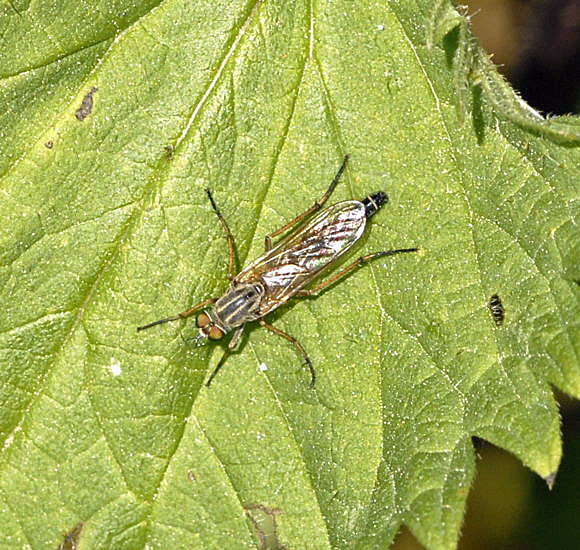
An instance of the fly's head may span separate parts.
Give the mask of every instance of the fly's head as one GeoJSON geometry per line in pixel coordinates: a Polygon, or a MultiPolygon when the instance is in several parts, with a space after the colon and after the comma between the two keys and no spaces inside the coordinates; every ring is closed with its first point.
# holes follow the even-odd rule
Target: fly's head
{"type": "Polygon", "coordinates": [[[211,340],[219,340],[224,337],[227,331],[219,321],[213,311],[202,311],[197,317],[196,324],[199,329],[197,340],[204,338],[211,340]]]}

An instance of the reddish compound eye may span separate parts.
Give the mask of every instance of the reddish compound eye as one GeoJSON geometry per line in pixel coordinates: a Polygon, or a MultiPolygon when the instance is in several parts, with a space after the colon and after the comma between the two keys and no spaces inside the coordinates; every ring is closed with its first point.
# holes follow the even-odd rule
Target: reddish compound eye
{"type": "Polygon", "coordinates": [[[208,334],[208,338],[212,340],[217,340],[221,339],[224,335],[224,332],[218,327],[214,325],[209,330],[208,334]]]}
{"type": "Polygon", "coordinates": [[[197,316],[196,323],[198,328],[203,328],[207,327],[210,323],[211,321],[208,315],[204,312],[203,312],[197,316]]]}

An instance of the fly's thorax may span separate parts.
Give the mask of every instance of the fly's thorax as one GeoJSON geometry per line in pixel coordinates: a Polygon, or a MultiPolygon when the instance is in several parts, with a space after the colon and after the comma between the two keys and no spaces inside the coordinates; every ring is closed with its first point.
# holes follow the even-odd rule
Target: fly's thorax
{"type": "Polygon", "coordinates": [[[247,322],[255,320],[259,317],[259,310],[260,304],[265,294],[265,288],[262,282],[258,280],[247,282],[239,282],[234,280],[226,294],[217,300],[213,308],[212,313],[217,323],[227,331],[240,326],[247,322]]]}

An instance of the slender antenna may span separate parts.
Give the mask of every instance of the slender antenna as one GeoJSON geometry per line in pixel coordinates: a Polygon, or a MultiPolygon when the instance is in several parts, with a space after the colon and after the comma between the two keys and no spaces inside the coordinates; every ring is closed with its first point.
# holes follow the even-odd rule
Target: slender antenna
{"type": "Polygon", "coordinates": [[[154,326],[168,322],[178,320],[182,318],[178,315],[175,316],[166,318],[158,320],[154,322],[147,324],[146,325],[137,327],[138,332],[154,326]]]}
{"type": "Polygon", "coordinates": [[[190,309],[182,312],[174,316],[158,320],[143,326],[137,327],[137,330],[140,331],[157,325],[166,323],[168,322],[186,318],[196,312],[208,305],[215,303],[217,300],[217,298],[211,298],[197,304],[190,309]]]}

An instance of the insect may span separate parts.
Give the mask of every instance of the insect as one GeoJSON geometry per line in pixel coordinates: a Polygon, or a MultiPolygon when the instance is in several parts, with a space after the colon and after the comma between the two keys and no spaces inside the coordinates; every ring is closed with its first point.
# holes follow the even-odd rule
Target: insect
{"type": "Polygon", "coordinates": [[[493,319],[495,323],[498,327],[502,325],[504,321],[505,315],[505,310],[503,306],[502,302],[498,294],[493,294],[490,298],[488,303],[488,307],[491,313],[493,319]]]}
{"type": "Polygon", "coordinates": [[[209,298],[178,314],[138,327],[139,331],[164,323],[186,318],[199,311],[196,321],[199,332],[198,338],[220,341],[227,333],[234,332],[223,355],[207,381],[206,386],[210,384],[238,343],[247,323],[257,321],[262,326],[290,342],[302,356],[310,371],[311,379],[310,386],[314,387],[316,376],[310,357],[300,342],[292,336],[268,323],[263,317],[294,297],[315,296],[330,285],[372,260],[401,253],[416,252],[419,248],[409,248],[383,251],[363,256],[311,289],[304,288],[322,272],[353,247],[363,234],[367,222],[388,200],[386,193],[379,191],[360,200],[349,200],[321,209],[336,187],[346,167],[349,156],[345,156],[341,166],[325,193],[308,209],[265,237],[265,253],[236,275],[234,239],[224,218],[217,206],[209,189],[205,189],[211,205],[225,232],[229,252],[228,275],[230,286],[226,293],[218,298],[209,298]],[[275,247],[272,239],[289,232],[275,247]]]}

